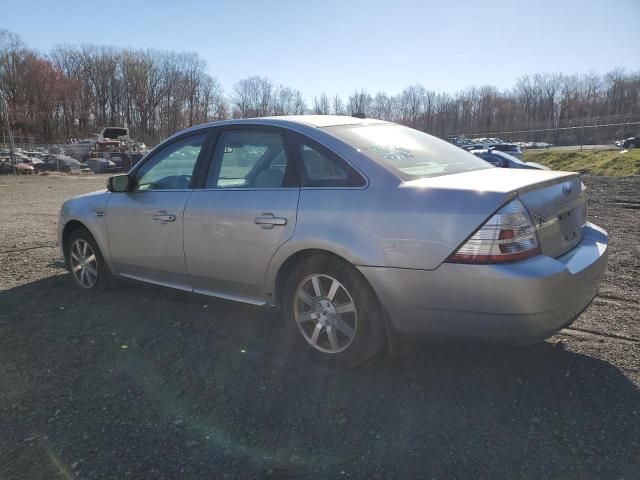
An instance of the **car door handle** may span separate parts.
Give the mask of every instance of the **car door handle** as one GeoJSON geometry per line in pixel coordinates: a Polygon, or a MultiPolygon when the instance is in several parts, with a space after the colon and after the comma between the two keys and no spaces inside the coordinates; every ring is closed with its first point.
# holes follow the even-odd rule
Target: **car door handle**
{"type": "Polygon", "coordinates": [[[162,224],[166,224],[168,222],[173,222],[176,220],[176,216],[172,214],[169,214],[165,211],[159,211],[158,213],[154,215],[153,219],[158,222],[162,224]]]}
{"type": "Polygon", "coordinates": [[[254,223],[261,226],[264,229],[270,229],[277,225],[282,226],[287,225],[287,219],[284,217],[276,217],[271,213],[263,213],[262,215],[254,219],[254,223]]]}

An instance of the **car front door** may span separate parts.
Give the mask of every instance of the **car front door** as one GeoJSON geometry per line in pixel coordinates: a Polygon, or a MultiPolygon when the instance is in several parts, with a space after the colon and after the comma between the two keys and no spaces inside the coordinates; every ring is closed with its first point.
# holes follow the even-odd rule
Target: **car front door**
{"type": "Polygon", "coordinates": [[[106,213],[107,231],[111,259],[117,273],[122,276],[187,290],[192,290],[186,271],[183,244],[183,217],[185,205],[192,192],[191,186],[198,159],[203,153],[203,148],[207,137],[207,133],[197,133],[176,139],[148,157],[138,168],[131,173],[133,186],[131,192],[111,194],[106,213]]]}
{"type": "Polygon", "coordinates": [[[264,279],[269,262],[276,250],[292,236],[295,228],[299,190],[291,157],[284,134],[277,129],[228,127],[219,130],[204,188],[194,191],[187,202],[184,220],[184,243],[187,268],[195,292],[257,304],[265,303],[264,279]]]}

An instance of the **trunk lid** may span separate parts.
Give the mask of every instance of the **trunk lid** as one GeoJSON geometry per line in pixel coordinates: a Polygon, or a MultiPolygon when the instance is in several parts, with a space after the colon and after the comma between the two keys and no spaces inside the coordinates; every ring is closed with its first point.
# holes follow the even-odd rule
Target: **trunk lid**
{"type": "Polygon", "coordinates": [[[586,220],[586,198],[579,173],[537,170],[531,169],[514,169],[492,168],[463,173],[426,178],[404,182],[403,187],[461,190],[473,191],[483,193],[504,194],[503,204],[517,196],[527,209],[535,226],[542,254],[554,257],[561,256],[581,241],[586,220]]]}
{"type": "Polygon", "coordinates": [[[553,257],[557,257],[567,252],[581,241],[586,220],[586,197],[579,174],[574,174],[565,177],[561,177],[549,182],[538,185],[534,185],[518,192],[518,196],[528,210],[535,225],[542,254],[553,257]]]}

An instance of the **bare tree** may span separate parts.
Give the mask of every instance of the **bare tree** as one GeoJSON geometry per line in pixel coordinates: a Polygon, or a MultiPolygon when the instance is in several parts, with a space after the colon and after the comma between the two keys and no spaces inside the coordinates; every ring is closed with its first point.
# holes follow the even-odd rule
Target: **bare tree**
{"type": "Polygon", "coordinates": [[[243,118],[252,117],[260,117],[269,115],[273,113],[275,100],[274,87],[271,81],[266,78],[257,76],[253,76],[245,79],[241,80],[234,85],[233,98],[234,105],[236,106],[238,115],[243,118]]]}
{"type": "Polygon", "coordinates": [[[313,102],[313,109],[315,114],[322,115],[329,115],[331,110],[330,103],[329,99],[326,94],[323,93],[320,97],[314,97],[313,102]]]}
{"type": "MultiPolygon", "coordinates": [[[[302,114],[309,111],[300,91],[282,85],[276,86],[267,78],[255,76],[242,79],[234,85],[228,102],[219,83],[207,73],[207,64],[197,54],[124,49],[91,45],[55,47],[47,56],[27,47],[18,36],[7,31],[0,31],[0,94],[4,108],[0,109],[0,130],[6,129],[8,115],[13,128],[19,135],[37,137],[43,141],[67,139],[86,135],[105,125],[128,125],[133,136],[149,143],[155,143],[171,133],[191,125],[231,117],[302,114]]],[[[324,94],[314,98],[311,111],[320,114],[360,114],[398,122],[441,136],[463,133],[480,135],[491,132],[528,130],[532,133],[514,134],[511,138],[529,140],[545,139],[554,143],[578,142],[577,131],[584,123],[602,123],[623,124],[609,128],[584,130],[584,142],[608,142],[611,138],[636,134],[634,127],[624,126],[630,120],[640,120],[640,73],[617,69],[603,76],[592,72],[581,75],[564,75],[556,73],[541,73],[519,77],[512,89],[499,90],[492,86],[472,87],[453,93],[431,91],[419,84],[410,85],[395,95],[379,92],[372,96],[364,90],[354,90],[345,104],[337,94],[330,99],[324,94]]]]}
{"type": "Polygon", "coordinates": [[[370,113],[370,109],[372,102],[372,98],[370,94],[363,90],[358,91],[356,90],[349,98],[348,110],[350,111],[351,115],[361,115],[368,116],[370,113]]]}
{"type": "Polygon", "coordinates": [[[344,105],[340,96],[336,94],[333,98],[332,101],[332,111],[334,115],[343,115],[345,114],[345,110],[344,105]]]}

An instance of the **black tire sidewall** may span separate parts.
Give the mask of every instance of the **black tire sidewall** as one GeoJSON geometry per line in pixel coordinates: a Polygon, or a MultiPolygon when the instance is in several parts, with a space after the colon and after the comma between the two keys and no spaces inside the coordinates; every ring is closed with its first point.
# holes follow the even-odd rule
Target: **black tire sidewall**
{"type": "Polygon", "coordinates": [[[380,349],[384,340],[384,327],[382,309],[372,289],[358,271],[350,264],[325,257],[313,257],[294,268],[285,283],[282,300],[282,309],[286,335],[288,343],[298,352],[304,352],[309,358],[326,363],[347,366],[354,366],[363,362],[377,353],[380,349]],[[293,310],[294,300],[298,286],[302,280],[312,274],[325,274],[334,277],[347,289],[355,304],[358,317],[355,337],[353,341],[344,351],[332,354],[319,351],[309,344],[300,332],[296,322],[293,310]]]}
{"type": "Polygon", "coordinates": [[[69,269],[71,266],[71,248],[76,240],[81,239],[89,243],[95,254],[96,255],[98,276],[97,280],[94,285],[90,288],[83,287],[78,284],[73,273],[69,270],[71,274],[74,285],[80,290],[88,292],[95,292],[107,290],[109,286],[109,272],[103,257],[98,246],[90,232],[84,228],[78,228],[71,233],[66,243],[66,252],[67,260],[69,263],[69,269]]]}

